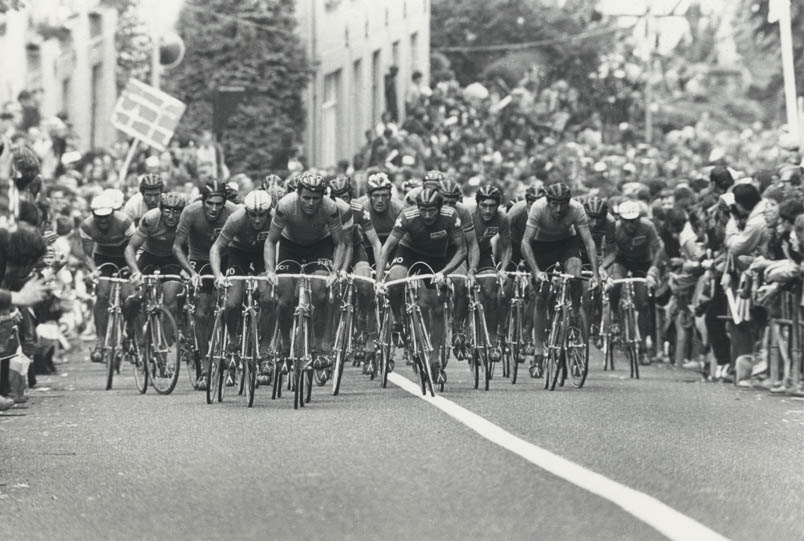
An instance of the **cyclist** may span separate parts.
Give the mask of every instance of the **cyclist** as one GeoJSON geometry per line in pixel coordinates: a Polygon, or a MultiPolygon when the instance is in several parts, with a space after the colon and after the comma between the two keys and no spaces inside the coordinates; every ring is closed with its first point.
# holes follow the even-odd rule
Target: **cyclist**
{"type": "MultiPolygon", "coordinates": [[[[116,203],[109,193],[103,193],[91,200],[90,207],[92,214],[81,223],[79,231],[85,257],[85,263],[92,277],[110,276],[115,272],[115,268],[108,265],[99,270],[100,265],[111,263],[119,270],[127,267],[123,251],[134,233],[134,223],[122,212],[115,210],[116,203]]],[[[111,289],[111,283],[101,280],[97,286],[93,311],[97,337],[95,346],[91,354],[91,361],[102,362],[102,349],[106,331],[108,316],[107,311],[111,289]]],[[[122,298],[126,298],[131,292],[130,286],[124,284],[122,298]]]]}
{"type": "Polygon", "coordinates": [[[522,238],[524,237],[528,217],[528,213],[532,205],[537,199],[538,195],[534,186],[530,186],[526,189],[524,199],[515,203],[509,210],[507,214],[509,220],[511,236],[511,260],[507,270],[515,271],[523,261],[521,249],[522,238]]]}
{"type": "MultiPolygon", "coordinates": [[[[445,330],[442,304],[432,286],[442,286],[445,282],[445,276],[455,271],[466,257],[465,237],[457,211],[452,207],[443,205],[443,200],[439,191],[427,186],[417,194],[417,207],[405,209],[397,218],[392,232],[383,246],[377,265],[377,276],[383,276],[391,253],[399,247],[392,261],[388,279],[392,280],[406,277],[412,266],[423,263],[429,266],[435,274],[431,286],[425,289],[419,297],[419,303],[431,330],[431,343],[436,345],[442,342],[445,330]],[[456,247],[449,256],[451,244],[456,247]]],[[[396,322],[402,322],[402,311],[404,288],[395,286],[389,293],[391,305],[396,322]]],[[[438,347],[434,346],[430,362],[434,374],[439,374],[439,378],[445,377],[440,367],[438,347]]],[[[422,272],[424,267],[417,265],[415,271],[422,272]]]]}
{"type": "MultiPolygon", "coordinates": [[[[277,204],[268,237],[265,242],[264,253],[266,275],[273,286],[278,286],[277,272],[284,273],[295,272],[285,262],[294,262],[298,265],[329,260],[333,262],[332,269],[326,269],[323,265],[313,273],[319,275],[329,274],[326,285],[315,279],[311,284],[313,305],[316,313],[322,315],[314,320],[314,339],[313,350],[321,356],[314,360],[314,368],[327,368],[331,362],[325,354],[332,347],[330,342],[324,340],[327,323],[327,290],[337,279],[337,271],[344,268],[348,239],[343,229],[338,203],[329,198],[325,198],[326,182],[319,174],[305,173],[298,177],[296,191],[289,193],[277,204]],[[284,265],[277,269],[277,260],[284,265]]],[[[278,316],[284,347],[290,348],[290,332],[293,320],[293,303],[296,289],[295,285],[278,289],[278,316]]]]}
{"type": "MultiPolygon", "coordinates": [[[[598,278],[598,263],[595,245],[588,226],[588,219],[582,205],[571,198],[570,188],[564,183],[559,182],[546,186],[545,197],[534,202],[529,211],[526,229],[521,246],[523,256],[529,267],[537,285],[547,280],[546,270],[556,264],[561,264],[562,271],[580,278],[582,268],[581,257],[581,241],[585,248],[593,272],[592,286],[596,285],[598,278]]],[[[540,367],[544,357],[545,319],[547,311],[547,293],[549,288],[543,288],[544,294],[536,296],[534,316],[535,334],[535,356],[532,364],[540,367]]],[[[581,304],[582,285],[574,280],[570,285],[570,292],[572,303],[571,318],[578,322],[581,304]]]]}
{"type": "MultiPolygon", "coordinates": [[[[612,279],[621,279],[626,277],[628,272],[637,277],[647,277],[649,287],[655,287],[659,278],[659,265],[664,255],[664,245],[651,221],[640,216],[640,205],[634,201],[624,201],[619,206],[619,216],[614,233],[615,250],[604,258],[602,265],[610,270],[609,274],[612,279]]],[[[645,339],[650,333],[650,313],[648,309],[647,289],[644,284],[638,283],[634,285],[634,302],[638,317],[638,325],[644,351],[645,339]]],[[[612,307],[619,306],[620,288],[613,288],[610,298],[612,307]]],[[[650,351],[646,358],[651,357],[650,351]]]]}
{"type": "MultiPolygon", "coordinates": [[[[146,212],[125,249],[124,256],[129,267],[132,271],[131,280],[133,286],[137,287],[141,284],[142,274],[157,271],[163,274],[179,274],[181,267],[172,250],[180,215],[185,206],[185,198],[175,191],[161,194],[159,207],[146,212]],[[142,252],[138,259],[137,254],[141,248],[142,252]]],[[[164,302],[173,315],[177,315],[177,297],[181,290],[181,283],[176,281],[168,281],[163,284],[164,302]]]]}
{"type": "Polygon", "coordinates": [[[130,198],[126,203],[123,210],[136,226],[145,214],[150,210],[156,209],[159,205],[161,196],[165,187],[163,179],[159,173],[149,173],[138,176],[139,192],[130,198]]]}
{"type": "MultiPolygon", "coordinates": [[[[614,242],[614,232],[616,220],[608,211],[608,204],[601,198],[594,196],[589,198],[583,203],[589,222],[589,228],[596,245],[598,259],[602,264],[602,259],[616,251],[616,246],[614,242]]],[[[599,290],[589,288],[585,291],[583,303],[591,322],[599,322],[602,308],[600,295],[596,294],[599,290]]],[[[598,270],[601,280],[605,281],[607,277],[607,268],[599,263],[598,270]]],[[[589,265],[587,252],[582,251],[584,265],[589,265]]]]}
{"type": "MultiPolygon", "coordinates": [[[[364,244],[368,245],[375,261],[383,247],[374,228],[369,213],[362,205],[353,199],[353,189],[350,177],[346,175],[339,175],[330,184],[330,195],[338,201],[349,203],[349,211],[353,220],[351,242],[347,250],[346,260],[349,265],[349,269],[354,275],[369,278],[372,271],[368,261],[368,253],[364,244]]],[[[367,338],[363,345],[367,356],[373,353],[373,341],[377,332],[375,319],[368,316],[372,313],[373,287],[368,283],[359,281],[356,285],[357,293],[357,329],[367,329],[367,338]]]]}
{"type": "MultiPolygon", "coordinates": [[[[247,276],[250,272],[256,275],[264,273],[265,269],[263,254],[271,223],[272,198],[267,192],[260,189],[249,192],[244,199],[244,205],[229,216],[210,250],[210,265],[218,289],[226,284],[223,266],[224,253],[226,254],[229,271],[236,276],[247,276]]],[[[239,336],[238,329],[245,284],[241,281],[234,281],[229,284],[228,294],[225,303],[225,320],[230,339],[230,345],[235,351],[239,349],[241,341],[239,336]]],[[[258,282],[258,296],[261,310],[259,332],[260,336],[259,353],[261,358],[267,357],[272,327],[274,320],[270,293],[266,282],[258,282]]],[[[261,383],[267,383],[267,375],[262,374],[261,383]]]]}
{"type": "MultiPolygon", "coordinates": [[[[397,218],[404,207],[403,202],[392,198],[393,185],[385,172],[376,172],[368,176],[367,185],[367,196],[362,203],[363,209],[368,212],[373,227],[381,244],[385,243],[392,231],[397,218]]],[[[369,263],[373,265],[377,262],[373,252],[368,252],[369,263]]]]}
{"type": "MultiPolygon", "coordinates": [[[[502,192],[494,184],[485,184],[480,187],[476,193],[475,197],[477,205],[472,215],[475,229],[478,240],[479,260],[476,270],[480,272],[487,271],[492,272],[499,268],[498,274],[499,278],[505,281],[505,270],[511,261],[511,238],[509,218],[501,209],[502,192]],[[499,255],[499,267],[495,263],[492,242],[496,237],[497,251],[499,255]]],[[[497,289],[499,280],[482,280],[480,294],[483,305],[490,337],[491,343],[496,345],[497,327],[501,317],[501,306],[497,289]]]]}
{"type": "MultiPolygon", "coordinates": [[[[467,354],[465,349],[466,341],[464,331],[466,318],[468,311],[468,305],[467,288],[473,287],[479,262],[479,251],[477,237],[471,211],[459,201],[463,196],[460,187],[454,180],[448,179],[439,171],[430,171],[425,177],[425,182],[429,183],[439,177],[438,188],[442,196],[444,205],[454,208],[457,212],[463,228],[467,253],[467,261],[461,263],[455,273],[467,275],[467,281],[456,280],[454,284],[454,312],[452,321],[453,349],[458,360],[466,358],[467,354]]],[[[449,249],[453,252],[457,248],[453,243],[449,249]]]]}
{"type": "MultiPolygon", "coordinates": [[[[201,199],[185,207],[181,215],[172,249],[181,267],[188,273],[196,285],[200,280],[200,275],[210,271],[209,259],[211,248],[229,217],[238,208],[233,203],[226,201],[226,190],[224,183],[212,181],[205,184],[201,190],[201,199]],[[189,257],[185,250],[186,245],[189,249],[189,257]]],[[[206,357],[211,331],[214,300],[212,282],[207,281],[200,286],[196,310],[196,325],[202,357],[206,357]]],[[[208,366],[203,362],[202,373],[196,386],[198,390],[206,390],[208,366]]]]}
{"type": "Polygon", "coordinates": [[[280,199],[286,195],[287,191],[280,177],[274,174],[268,174],[261,182],[260,188],[268,192],[271,197],[272,203],[272,208],[274,208],[280,199]]]}

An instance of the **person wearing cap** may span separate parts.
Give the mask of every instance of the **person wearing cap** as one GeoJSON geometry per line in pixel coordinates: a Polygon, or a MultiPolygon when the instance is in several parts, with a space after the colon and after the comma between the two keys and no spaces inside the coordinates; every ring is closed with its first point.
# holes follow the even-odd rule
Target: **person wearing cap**
{"type": "MultiPolygon", "coordinates": [[[[118,204],[113,193],[106,191],[95,197],[90,204],[92,214],[81,223],[79,230],[86,264],[92,277],[109,276],[127,266],[124,251],[135,231],[134,223],[122,212],[114,209],[118,204]]],[[[110,282],[100,281],[97,286],[94,307],[94,318],[96,329],[97,341],[91,357],[94,362],[102,362],[102,342],[105,335],[108,316],[107,310],[111,288],[110,282]]],[[[132,287],[124,284],[122,298],[128,297],[132,287]]]]}
{"type": "MultiPolygon", "coordinates": [[[[614,229],[614,250],[604,258],[601,266],[608,270],[608,275],[615,280],[626,278],[630,272],[635,277],[646,277],[650,288],[655,288],[659,280],[658,266],[664,254],[664,246],[652,222],[641,216],[640,207],[636,201],[626,200],[619,204],[619,217],[614,229]]],[[[644,284],[636,283],[634,287],[634,301],[639,317],[638,323],[640,335],[643,341],[642,351],[644,351],[644,339],[650,334],[650,312],[648,308],[647,289],[644,284]]],[[[620,288],[615,286],[610,293],[611,306],[619,308],[620,288]]]]}
{"type": "Polygon", "coordinates": [[[159,206],[160,198],[165,189],[165,184],[161,175],[158,172],[145,174],[138,177],[139,191],[126,202],[124,207],[124,211],[136,226],[148,211],[155,209],[159,206]]]}

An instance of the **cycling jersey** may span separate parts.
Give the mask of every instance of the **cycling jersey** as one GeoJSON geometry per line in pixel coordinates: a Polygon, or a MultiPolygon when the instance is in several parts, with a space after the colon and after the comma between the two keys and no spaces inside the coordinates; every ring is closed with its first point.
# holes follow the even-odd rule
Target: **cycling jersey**
{"type": "Polygon", "coordinates": [[[385,242],[393,229],[395,223],[404,206],[400,201],[392,199],[389,202],[385,212],[381,213],[377,213],[373,208],[370,201],[367,200],[362,203],[363,209],[369,213],[371,223],[379,238],[382,244],[385,242]]]}
{"type": "Polygon", "coordinates": [[[541,198],[533,203],[528,214],[527,226],[535,229],[533,240],[542,241],[558,241],[568,239],[577,235],[579,229],[588,228],[588,218],[582,204],[572,199],[569,203],[569,207],[565,213],[559,220],[555,219],[549,207],[547,198],[541,198]]]}
{"type": "Polygon", "coordinates": [[[653,224],[645,218],[639,218],[634,235],[626,232],[621,221],[617,222],[614,235],[617,253],[616,261],[628,266],[641,266],[649,265],[655,256],[662,247],[662,243],[653,224]]]}
{"type": "Polygon", "coordinates": [[[482,218],[478,209],[475,209],[472,215],[474,223],[474,228],[476,232],[481,260],[488,261],[493,259],[492,255],[493,251],[491,241],[496,235],[507,236],[510,234],[510,227],[509,218],[498,208],[496,215],[489,222],[485,222],[482,218]]]}
{"type": "Polygon", "coordinates": [[[156,208],[149,211],[144,214],[133,236],[133,240],[142,247],[142,251],[158,257],[165,257],[172,256],[172,248],[176,234],[176,227],[170,229],[164,222],[160,208],[156,208]]]}
{"type": "MultiPolygon", "coordinates": [[[[607,215],[604,221],[597,228],[592,228],[590,223],[590,232],[595,243],[599,256],[603,257],[608,254],[613,254],[616,250],[616,246],[614,241],[616,222],[615,218],[611,215],[607,215]]],[[[585,250],[582,250],[584,263],[588,263],[588,256],[585,250]]]]}
{"type": "Polygon", "coordinates": [[[246,209],[241,207],[236,210],[226,221],[220,233],[220,239],[228,246],[236,250],[245,252],[263,254],[265,240],[267,239],[271,224],[271,217],[266,221],[264,226],[259,230],[255,230],[248,217],[246,209]]]}
{"type": "Polygon", "coordinates": [[[279,202],[274,212],[272,223],[272,228],[281,231],[282,237],[302,246],[315,244],[319,241],[343,230],[338,204],[330,198],[323,198],[317,212],[312,216],[305,214],[301,208],[297,191],[283,197],[279,202]]]}
{"type": "Polygon", "coordinates": [[[401,245],[416,253],[429,257],[445,257],[450,244],[458,242],[463,234],[461,221],[456,210],[443,205],[433,225],[427,225],[422,219],[418,208],[408,208],[402,212],[395,223],[392,234],[401,238],[401,245]]]}
{"type": "Polygon", "coordinates": [[[127,201],[123,209],[124,213],[131,219],[133,223],[138,224],[139,222],[149,210],[144,201],[142,193],[138,192],[127,201]]]}
{"type": "Polygon", "coordinates": [[[177,230],[177,236],[187,239],[189,246],[189,259],[201,262],[208,262],[210,249],[220,233],[228,218],[234,213],[237,208],[233,203],[227,201],[221,210],[215,222],[208,222],[203,206],[203,202],[199,201],[186,206],[182,213],[177,230]]]}
{"type": "Polygon", "coordinates": [[[95,243],[94,255],[116,258],[123,258],[124,251],[126,246],[134,234],[135,228],[133,222],[123,213],[119,211],[114,211],[110,216],[110,227],[104,232],[97,228],[94,216],[90,216],[83,221],[80,227],[80,237],[85,240],[91,241],[95,243]]]}

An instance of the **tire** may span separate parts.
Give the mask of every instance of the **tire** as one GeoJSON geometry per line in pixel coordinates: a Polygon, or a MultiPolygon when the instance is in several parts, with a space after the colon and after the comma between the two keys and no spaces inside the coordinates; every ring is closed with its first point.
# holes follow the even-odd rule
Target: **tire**
{"type": "Polygon", "coordinates": [[[118,340],[118,333],[117,316],[112,316],[111,321],[107,321],[106,346],[108,344],[106,370],[106,390],[111,390],[113,382],[116,360],[116,356],[118,352],[116,345],[118,340]]]}
{"type": "Polygon", "coordinates": [[[336,331],[336,336],[334,345],[335,355],[334,364],[332,373],[333,397],[339,394],[341,382],[343,374],[348,337],[351,332],[351,321],[352,313],[348,310],[343,312],[336,331]]]}
{"type": "Polygon", "coordinates": [[[167,395],[173,391],[178,381],[181,363],[179,337],[174,317],[166,308],[160,307],[158,311],[150,316],[148,335],[146,335],[145,364],[148,370],[148,377],[152,385],[158,394],[167,395]]]}
{"type": "Polygon", "coordinates": [[[477,348],[473,346],[472,351],[469,362],[473,380],[473,385],[474,389],[478,389],[479,387],[480,358],[479,352],[477,348]]]}
{"type": "Polygon", "coordinates": [[[566,369],[568,373],[570,381],[575,388],[582,388],[586,380],[588,372],[589,338],[584,339],[582,331],[576,327],[570,327],[565,343],[566,361],[566,369]]]}
{"type": "Polygon", "coordinates": [[[492,378],[493,373],[494,365],[489,359],[488,348],[484,348],[480,354],[481,364],[483,365],[484,379],[484,390],[487,391],[489,390],[490,382],[492,378]]]}
{"type": "Polygon", "coordinates": [[[208,367],[206,397],[207,404],[212,404],[213,400],[220,401],[223,372],[222,365],[226,360],[219,350],[223,350],[224,335],[225,331],[223,318],[223,314],[221,311],[214,322],[208,353],[208,358],[209,362],[208,367]]]}
{"type": "Polygon", "coordinates": [[[629,356],[631,365],[631,378],[636,379],[640,379],[639,370],[639,348],[637,344],[631,343],[628,347],[629,356]]]}
{"type": "Polygon", "coordinates": [[[282,368],[285,362],[279,361],[278,358],[274,358],[273,363],[272,388],[272,401],[279,397],[281,398],[283,380],[282,368]]]}
{"type": "Polygon", "coordinates": [[[247,407],[251,408],[254,402],[256,387],[256,373],[258,364],[259,348],[259,337],[256,326],[256,319],[253,315],[249,317],[248,326],[249,330],[246,345],[246,358],[241,360],[243,367],[244,388],[247,407]]]}
{"type": "Polygon", "coordinates": [[[181,320],[180,339],[182,360],[187,372],[192,388],[196,390],[196,383],[201,374],[201,361],[200,352],[195,349],[196,340],[195,339],[195,327],[193,323],[187,321],[186,313],[182,312],[181,320]]]}
{"type": "MultiPolygon", "coordinates": [[[[129,350],[125,352],[127,359],[131,365],[136,387],[140,394],[144,394],[147,390],[149,381],[149,351],[153,347],[150,340],[151,326],[153,322],[149,321],[144,329],[144,333],[137,333],[137,336],[129,338],[128,346],[129,350]],[[143,348],[140,350],[137,344],[142,344],[143,348]]],[[[134,323],[135,331],[140,328],[139,323],[134,323]]]]}
{"type": "Polygon", "coordinates": [[[305,402],[303,403],[308,404],[311,400],[311,395],[313,380],[313,370],[309,369],[305,372],[305,384],[306,382],[305,391],[306,389],[305,402]]]}
{"type": "Polygon", "coordinates": [[[304,376],[305,372],[302,368],[305,358],[305,346],[304,348],[306,321],[302,315],[298,315],[295,327],[296,335],[294,338],[293,367],[294,409],[304,408],[304,400],[305,380],[304,376]]]}
{"type": "Polygon", "coordinates": [[[562,360],[557,350],[553,349],[549,351],[547,358],[547,364],[549,367],[549,378],[546,372],[545,375],[545,386],[551,391],[555,390],[556,385],[562,372],[563,366],[562,360]]]}

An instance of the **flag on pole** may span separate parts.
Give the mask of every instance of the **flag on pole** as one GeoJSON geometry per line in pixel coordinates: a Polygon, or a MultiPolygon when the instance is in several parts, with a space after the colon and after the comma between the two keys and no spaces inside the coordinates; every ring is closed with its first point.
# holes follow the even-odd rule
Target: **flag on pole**
{"type": "Polygon", "coordinates": [[[782,16],[783,11],[786,10],[789,12],[790,8],[790,4],[789,0],[769,0],[768,17],[768,22],[773,23],[777,22],[782,16]]]}

